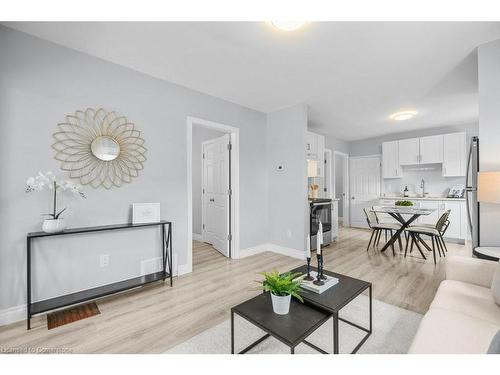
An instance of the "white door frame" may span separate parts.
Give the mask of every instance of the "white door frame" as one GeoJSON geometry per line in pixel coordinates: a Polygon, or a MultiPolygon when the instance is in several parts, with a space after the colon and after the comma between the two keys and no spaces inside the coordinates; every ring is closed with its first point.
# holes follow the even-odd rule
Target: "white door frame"
{"type": "MultiPolygon", "coordinates": [[[[342,152],[333,150],[333,155],[333,163],[332,161],[333,169],[332,176],[335,176],[336,167],[336,160],[335,156],[340,155],[343,159],[343,165],[344,169],[343,180],[342,184],[345,195],[343,201],[343,219],[342,226],[350,226],[350,202],[349,167],[349,154],[342,152]]],[[[336,191],[335,184],[333,184],[333,197],[336,197],[336,191]]]]}
{"type": "Polygon", "coordinates": [[[324,198],[328,198],[333,199],[334,197],[334,188],[332,184],[332,174],[334,170],[332,166],[332,150],[328,149],[325,148],[324,153],[324,159],[326,166],[328,169],[328,174],[325,167],[325,176],[327,173],[328,177],[325,181],[325,186],[324,186],[327,190],[328,195],[324,198]]]}
{"type": "MultiPolygon", "coordinates": [[[[369,154],[371,155],[354,156],[348,157],[351,159],[371,158],[379,158],[381,163],[382,161],[382,154],[369,154]]],[[[382,166],[380,166],[380,175],[379,179],[380,185],[380,194],[382,194],[382,185],[383,187],[382,178],[382,166]]],[[[349,224],[351,227],[350,217],[351,219],[350,210],[349,212],[349,224]]],[[[350,193],[350,189],[349,191],[349,195],[348,197],[349,201],[351,200],[350,193]]],[[[350,185],[350,177],[348,181],[349,187],[350,185]]],[[[349,206],[349,211],[350,209],[350,204],[349,206]]]]}
{"type": "Polygon", "coordinates": [[[188,213],[187,211],[187,260],[186,264],[178,266],[178,274],[182,274],[192,272],[192,205],[192,140],[193,126],[196,125],[230,134],[232,147],[231,158],[231,187],[232,191],[231,198],[231,231],[232,235],[231,252],[231,258],[239,258],[240,253],[239,206],[239,128],[199,118],[188,116],[187,119],[187,204],[188,213]]]}

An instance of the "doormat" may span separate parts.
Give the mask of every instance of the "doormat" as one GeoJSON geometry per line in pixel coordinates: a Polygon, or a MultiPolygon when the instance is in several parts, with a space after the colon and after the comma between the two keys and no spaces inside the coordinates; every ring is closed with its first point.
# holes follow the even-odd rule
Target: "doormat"
{"type": "Polygon", "coordinates": [[[97,304],[93,302],[88,303],[72,307],[67,309],[54,312],[47,315],[47,326],[49,330],[57,327],[71,323],[76,321],[94,316],[100,314],[97,304]]]}

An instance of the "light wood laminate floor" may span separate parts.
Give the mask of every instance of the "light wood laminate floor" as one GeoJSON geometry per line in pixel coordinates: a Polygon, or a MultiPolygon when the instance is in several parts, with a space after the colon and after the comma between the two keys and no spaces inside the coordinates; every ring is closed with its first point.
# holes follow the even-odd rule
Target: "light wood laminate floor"
{"type": "MultiPolygon", "coordinates": [[[[26,330],[24,321],[0,327],[0,349],[11,348],[57,348],[74,353],[160,353],[229,318],[229,308],[259,293],[255,288],[258,272],[275,269],[285,271],[302,264],[300,260],[269,252],[259,254],[239,260],[226,259],[207,244],[195,242],[193,249],[193,272],[174,279],[174,287],[170,288],[167,284],[157,284],[127,293],[103,299],[98,302],[100,315],[50,330],[46,326],[46,317],[42,315],[33,319],[31,332],[26,330]]],[[[399,252],[394,258],[390,250],[385,253],[372,249],[367,253],[366,248],[370,234],[369,230],[341,228],[340,241],[325,249],[325,268],[369,281],[374,284],[373,296],[378,300],[420,313],[426,313],[439,284],[444,277],[444,260],[440,259],[436,267],[431,256],[425,261],[418,256],[417,250],[405,260],[399,252]]],[[[471,255],[470,246],[448,244],[449,254],[471,255]]]]}

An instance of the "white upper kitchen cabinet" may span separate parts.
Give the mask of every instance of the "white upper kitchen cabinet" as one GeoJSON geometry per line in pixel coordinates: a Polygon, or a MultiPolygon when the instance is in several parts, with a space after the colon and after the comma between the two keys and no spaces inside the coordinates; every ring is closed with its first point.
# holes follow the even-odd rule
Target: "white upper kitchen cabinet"
{"type": "Polygon", "coordinates": [[[453,133],[443,135],[443,167],[442,171],[444,177],[465,176],[466,168],[466,133],[453,133]]]}
{"type": "Polygon", "coordinates": [[[419,158],[419,164],[424,164],[443,163],[443,135],[437,135],[424,137],[419,138],[419,145],[420,149],[419,158]]]}
{"type": "Polygon", "coordinates": [[[393,141],[391,142],[386,142],[382,143],[382,170],[383,178],[401,178],[402,174],[400,169],[400,165],[398,151],[398,141],[393,141]]]}
{"type": "Polygon", "coordinates": [[[420,149],[419,144],[419,138],[408,138],[410,139],[405,139],[397,141],[398,143],[398,147],[399,165],[412,165],[419,164],[420,149]]]}

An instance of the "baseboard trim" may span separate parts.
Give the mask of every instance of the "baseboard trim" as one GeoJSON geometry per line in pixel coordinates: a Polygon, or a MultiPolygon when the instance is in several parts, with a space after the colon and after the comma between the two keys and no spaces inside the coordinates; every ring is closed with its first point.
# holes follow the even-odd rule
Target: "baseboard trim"
{"type": "Polygon", "coordinates": [[[240,258],[243,258],[257,254],[268,251],[292,257],[298,259],[305,259],[305,255],[304,252],[296,249],[285,247],[270,243],[266,243],[249,248],[240,250],[240,258]]]}
{"type": "Polygon", "coordinates": [[[20,306],[16,306],[2,310],[0,310],[0,326],[6,325],[26,319],[27,310],[26,309],[26,305],[18,305],[20,306]]]}
{"type": "Polygon", "coordinates": [[[199,242],[203,242],[202,235],[197,233],[192,233],[192,239],[199,242]]]}

